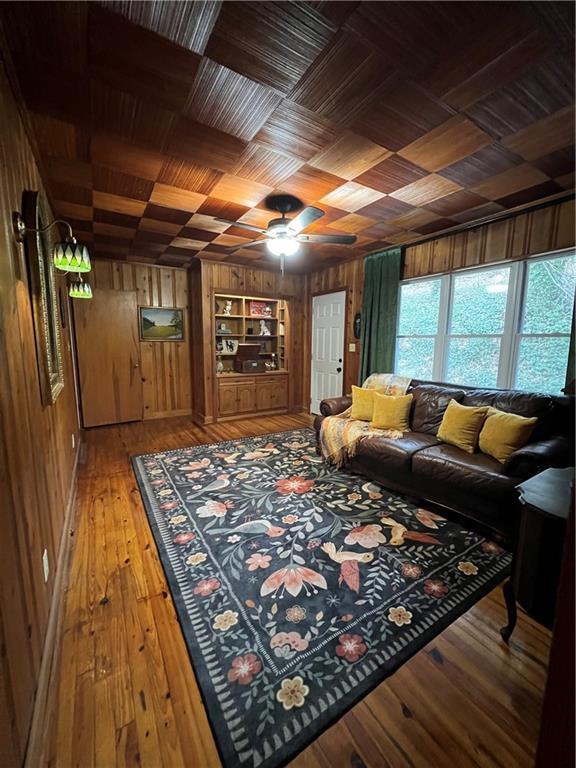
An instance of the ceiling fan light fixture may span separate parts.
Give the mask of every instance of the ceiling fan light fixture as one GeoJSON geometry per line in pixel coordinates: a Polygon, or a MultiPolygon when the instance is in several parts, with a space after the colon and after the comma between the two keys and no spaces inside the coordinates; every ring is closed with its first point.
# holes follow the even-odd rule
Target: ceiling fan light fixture
{"type": "Polygon", "coordinates": [[[266,241],[266,246],[271,253],[276,256],[293,256],[299,249],[299,242],[292,238],[284,236],[277,236],[266,241]]]}

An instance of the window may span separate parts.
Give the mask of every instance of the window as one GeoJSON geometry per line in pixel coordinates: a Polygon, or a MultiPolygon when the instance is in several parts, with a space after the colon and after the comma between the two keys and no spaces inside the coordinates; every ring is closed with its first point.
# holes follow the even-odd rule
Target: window
{"type": "Polygon", "coordinates": [[[569,256],[528,263],[520,329],[515,377],[515,386],[521,389],[529,389],[556,392],[564,385],[568,355],[576,278],[576,258],[569,256]]]}
{"type": "Polygon", "coordinates": [[[438,328],[442,278],[429,279],[407,283],[401,285],[396,354],[396,368],[398,373],[422,379],[432,379],[435,351],[435,345],[438,328]]]}
{"type": "Polygon", "coordinates": [[[447,380],[453,382],[465,382],[471,385],[497,387],[502,338],[504,331],[510,273],[510,266],[491,270],[475,270],[454,275],[452,283],[452,297],[448,338],[446,376],[447,380]]]}
{"type": "Polygon", "coordinates": [[[408,281],[401,284],[395,371],[415,378],[441,380],[481,387],[516,387],[520,389],[559,392],[565,382],[576,281],[576,259],[573,253],[543,257],[493,267],[472,269],[438,277],[408,281]]]}

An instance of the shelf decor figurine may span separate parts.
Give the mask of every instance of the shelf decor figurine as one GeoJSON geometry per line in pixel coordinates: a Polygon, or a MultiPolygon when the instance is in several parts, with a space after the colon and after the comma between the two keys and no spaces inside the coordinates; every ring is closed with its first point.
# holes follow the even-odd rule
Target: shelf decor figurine
{"type": "Polygon", "coordinates": [[[271,335],[271,331],[269,327],[264,319],[262,319],[259,323],[260,327],[259,334],[261,336],[269,336],[271,335]]]}
{"type": "Polygon", "coordinates": [[[224,304],[224,306],[222,314],[227,315],[229,315],[228,316],[232,314],[232,301],[230,300],[226,300],[224,304]]]}
{"type": "Polygon", "coordinates": [[[221,375],[224,371],[224,365],[220,356],[218,354],[217,358],[216,369],[216,373],[221,375]]]}

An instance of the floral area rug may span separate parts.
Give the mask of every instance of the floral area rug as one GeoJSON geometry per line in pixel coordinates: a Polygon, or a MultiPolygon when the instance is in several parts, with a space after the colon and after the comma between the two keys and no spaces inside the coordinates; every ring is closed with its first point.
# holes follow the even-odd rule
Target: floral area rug
{"type": "Polygon", "coordinates": [[[378,485],[324,464],[316,454],[314,432],[306,429],[135,457],[133,464],[224,766],[275,767],[287,762],[385,678],[508,575],[511,556],[494,543],[384,490],[378,485]]]}

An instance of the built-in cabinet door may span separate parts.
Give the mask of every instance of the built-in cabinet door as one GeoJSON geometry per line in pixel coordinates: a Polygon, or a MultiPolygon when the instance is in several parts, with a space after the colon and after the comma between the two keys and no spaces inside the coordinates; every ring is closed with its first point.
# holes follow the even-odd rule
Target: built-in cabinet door
{"type": "Polygon", "coordinates": [[[219,415],[232,415],[236,413],[238,409],[237,406],[237,399],[238,387],[234,384],[220,384],[219,389],[219,415]]]}
{"type": "Polygon", "coordinates": [[[238,378],[231,380],[226,379],[218,381],[218,413],[221,418],[243,414],[266,412],[287,409],[288,397],[288,376],[270,376],[258,376],[246,379],[238,378]]]}
{"type": "Polygon", "coordinates": [[[137,298],[135,290],[120,292],[113,290],[95,289],[92,300],[77,300],[73,302],[83,425],[89,427],[143,419],[143,395],[140,362],[137,298]]]}
{"type": "Polygon", "coordinates": [[[256,407],[258,411],[273,410],[287,407],[288,396],[287,387],[287,378],[278,376],[270,379],[263,379],[257,382],[256,389],[256,407]]]}
{"type": "Polygon", "coordinates": [[[278,380],[273,384],[271,392],[271,403],[270,408],[273,409],[286,408],[288,403],[288,383],[286,377],[278,377],[278,380]]]}
{"type": "Polygon", "coordinates": [[[274,406],[272,405],[273,395],[273,382],[267,381],[259,381],[256,390],[256,409],[259,411],[271,410],[274,406]]]}
{"type": "Polygon", "coordinates": [[[253,383],[250,385],[239,385],[237,388],[238,393],[237,408],[238,412],[253,412],[256,408],[256,393],[255,386],[253,383]]]}

